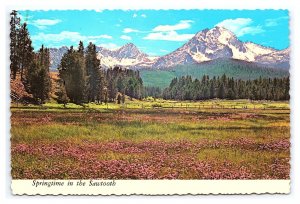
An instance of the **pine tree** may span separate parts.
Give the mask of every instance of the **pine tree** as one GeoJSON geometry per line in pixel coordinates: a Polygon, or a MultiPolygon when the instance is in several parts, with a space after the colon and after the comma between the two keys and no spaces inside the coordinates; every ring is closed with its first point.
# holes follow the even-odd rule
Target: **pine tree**
{"type": "Polygon", "coordinates": [[[222,82],[218,90],[218,98],[223,99],[225,98],[225,90],[224,85],[222,82]]]}
{"type": "Polygon", "coordinates": [[[21,27],[19,31],[18,44],[18,52],[19,66],[21,75],[21,79],[23,82],[24,78],[24,75],[26,71],[31,64],[33,60],[34,55],[33,51],[32,42],[27,28],[27,24],[25,22],[21,27]]]}
{"type": "Polygon", "coordinates": [[[44,103],[49,97],[49,93],[51,88],[51,83],[49,71],[50,62],[49,59],[49,50],[44,48],[44,46],[42,46],[38,53],[35,55],[35,59],[31,62],[31,64],[28,68],[26,74],[26,78],[28,86],[29,91],[33,96],[36,101],[40,104],[40,103],[44,103]]]}
{"type": "Polygon", "coordinates": [[[209,87],[210,94],[209,94],[211,99],[214,98],[215,98],[215,82],[213,79],[210,84],[210,89],[209,87]]]}
{"type": "Polygon", "coordinates": [[[61,78],[64,79],[66,92],[71,102],[73,102],[77,104],[81,104],[87,101],[86,99],[87,83],[87,74],[85,62],[84,53],[81,51],[79,51],[84,49],[82,43],[80,43],[78,51],[74,51],[73,47],[71,46],[67,53],[62,57],[61,64],[59,70],[61,78]]]}
{"type": "Polygon", "coordinates": [[[79,44],[78,49],[78,53],[80,53],[83,57],[84,53],[84,46],[82,41],[80,41],[79,44]]]}
{"type": "Polygon", "coordinates": [[[103,90],[103,99],[105,104],[109,103],[108,102],[108,91],[107,87],[104,87],[103,90]]]}
{"type": "Polygon", "coordinates": [[[97,92],[98,90],[96,97],[96,98],[98,102],[98,103],[102,103],[104,99],[104,88],[106,85],[106,84],[103,71],[101,70],[101,66],[100,66],[97,73],[98,75],[99,82],[97,82],[97,92]]]}
{"type": "Polygon", "coordinates": [[[64,81],[61,79],[59,79],[57,83],[58,85],[56,94],[57,96],[57,102],[63,104],[64,106],[65,108],[66,106],[66,105],[69,101],[69,99],[66,92],[64,81]]]}
{"type": "Polygon", "coordinates": [[[88,101],[92,101],[93,102],[96,100],[101,101],[102,99],[101,94],[102,96],[103,82],[103,78],[102,73],[100,69],[100,60],[97,58],[96,47],[94,44],[90,43],[87,48],[87,52],[85,60],[88,78],[88,87],[87,85],[88,93],[88,101]]]}
{"type": "Polygon", "coordinates": [[[284,100],[289,100],[290,98],[290,93],[289,95],[290,87],[290,82],[289,77],[287,77],[285,78],[284,93],[284,100]]]}
{"type": "Polygon", "coordinates": [[[117,91],[118,91],[116,87],[117,75],[119,71],[119,67],[115,67],[112,69],[108,69],[106,75],[107,86],[107,90],[108,100],[110,101],[114,101],[116,97],[117,91]]]}
{"type": "Polygon", "coordinates": [[[15,10],[13,10],[10,15],[11,16],[10,25],[10,63],[11,77],[12,79],[16,79],[17,72],[19,71],[19,66],[18,47],[18,41],[20,25],[20,19],[17,15],[17,11],[15,10]]]}

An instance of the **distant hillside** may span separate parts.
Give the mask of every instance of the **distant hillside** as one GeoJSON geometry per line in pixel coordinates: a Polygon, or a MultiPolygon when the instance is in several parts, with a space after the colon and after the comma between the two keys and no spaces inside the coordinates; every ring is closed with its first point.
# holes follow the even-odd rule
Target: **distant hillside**
{"type": "Polygon", "coordinates": [[[166,69],[162,70],[158,69],[146,69],[140,70],[140,74],[143,80],[145,86],[157,86],[163,88],[167,87],[173,78],[188,75],[190,75],[194,78],[200,78],[204,75],[208,75],[211,77],[216,76],[220,76],[224,74],[230,77],[234,77],[236,79],[243,79],[243,80],[260,78],[258,77],[262,76],[264,78],[284,77],[289,75],[289,72],[286,70],[274,68],[270,68],[259,65],[255,63],[247,62],[239,60],[227,59],[217,59],[215,60],[198,64],[188,65],[179,65],[173,68],[166,69]]]}

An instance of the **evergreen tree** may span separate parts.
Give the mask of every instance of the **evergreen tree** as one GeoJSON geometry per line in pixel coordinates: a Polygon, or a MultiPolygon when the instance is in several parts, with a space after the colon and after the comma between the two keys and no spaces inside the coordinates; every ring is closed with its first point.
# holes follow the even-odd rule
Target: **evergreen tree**
{"type": "Polygon", "coordinates": [[[19,59],[18,54],[19,54],[18,50],[18,46],[20,23],[20,18],[16,15],[18,14],[16,10],[13,10],[10,15],[11,16],[10,25],[10,63],[11,77],[12,79],[16,79],[17,72],[19,71],[19,59]]]}
{"type": "Polygon", "coordinates": [[[50,63],[49,58],[49,50],[44,48],[44,46],[43,45],[37,54],[35,54],[35,58],[31,63],[26,73],[26,78],[28,85],[29,92],[33,95],[34,99],[39,103],[44,103],[49,97],[49,93],[51,89],[51,82],[49,70],[50,63]]]}
{"type": "Polygon", "coordinates": [[[84,46],[82,41],[80,41],[79,43],[78,50],[78,54],[79,52],[82,57],[84,54],[84,46]]]}
{"type": "Polygon", "coordinates": [[[59,79],[57,83],[58,85],[56,94],[57,96],[57,102],[65,105],[63,106],[66,107],[66,105],[69,101],[69,99],[66,92],[64,81],[61,79],[59,79]]]}
{"type": "Polygon", "coordinates": [[[225,90],[224,85],[222,82],[218,90],[218,98],[222,99],[225,98],[225,90]]]}
{"type": "Polygon", "coordinates": [[[78,104],[82,104],[82,103],[86,102],[87,78],[87,74],[85,62],[84,53],[81,51],[79,51],[83,46],[81,43],[77,52],[73,50],[72,45],[66,54],[62,57],[61,64],[59,70],[61,78],[64,80],[65,84],[66,92],[71,102],[78,104]]]}
{"type": "Polygon", "coordinates": [[[90,43],[87,48],[87,53],[85,59],[87,72],[88,80],[88,87],[87,85],[88,93],[88,101],[92,101],[93,102],[97,100],[100,101],[102,100],[103,79],[102,73],[100,69],[100,61],[101,60],[97,59],[96,47],[94,44],[90,43]]]}
{"type": "Polygon", "coordinates": [[[22,82],[24,79],[24,75],[26,71],[33,61],[34,54],[32,44],[29,33],[27,28],[27,24],[25,22],[21,27],[19,31],[18,43],[18,54],[19,66],[22,82]]]}
{"type": "Polygon", "coordinates": [[[210,94],[210,98],[215,98],[215,82],[213,79],[210,84],[210,90],[209,88],[210,94]]]}
{"type": "Polygon", "coordinates": [[[103,99],[105,104],[109,103],[108,102],[108,91],[107,87],[104,87],[103,92],[103,99]]]}

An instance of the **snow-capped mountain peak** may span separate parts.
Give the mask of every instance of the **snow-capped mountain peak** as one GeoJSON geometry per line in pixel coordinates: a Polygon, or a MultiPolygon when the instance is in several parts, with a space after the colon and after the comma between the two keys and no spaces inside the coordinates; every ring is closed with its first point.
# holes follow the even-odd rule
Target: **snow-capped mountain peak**
{"type": "Polygon", "coordinates": [[[117,65],[129,68],[147,67],[151,67],[156,58],[150,57],[146,54],[139,50],[137,46],[136,46],[132,43],[128,43],[118,49],[111,51],[105,48],[99,47],[98,50],[98,58],[101,59],[101,63],[105,66],[108,67],[112,67],[117,65]]]}
{"type": "Polygon", "coordinates": [[[115,54],[117,58],[123,58],[136,59],[140,59],[149,56],[139,50],[133,43],[129,43],[127,44],[126,44],[114,52],[114,56],[115,54]]]}
{"type": "MultiPolygon", "coordinates": [[[[195,34],[196,35],[181,47],[174,51],[166,55],[159,57],[151,57],[141,51],[132,43],[128,43],[116,50],[111,50],[101,47],[97,47],[98,55],[103,66],[110,67],[117,65],[129,68],[167,68],[185,64],[201,63],[206,61],[210,61],[215,59],[222,58],[235,59],[262,64],[266,66],[274,67],[289,68],[289,49],[282,50],[278,50],[260,45],[250,42],[241,42],[233,32],[223,27],[216,27],[209,29],[205,29],[195,34]]],[[[53,50],[54,56],[61,57],[58,50],[53,50]]]]}
{"type": "MultiPolygon", "coordinates": [[[[265,47],[251,42],[243,42],[238,39],[235,34],[226,28],[217,26],[211,29],[205,29],[199,32],[191,39],[184,45],[173,52],[158,59],[154,66],[163,68],[164,67],[170,67],[175,66],[180,64],[193,63],[199,63],[216,59],[221,58],[229,58],[247,61],[248,62],[254,62],[261,63],[272,66],[278,62],[274,59],[277,57],[281,58],[285,63],[289,57],[279,57],[282,55],[281,51],[276,50],[272,48],[265,47]],[[269,56],[267,55],[272,55],[273,57],[269,56]]],[[[285,51],[286,55],[285,56],[289,54],[285,51]]]]}

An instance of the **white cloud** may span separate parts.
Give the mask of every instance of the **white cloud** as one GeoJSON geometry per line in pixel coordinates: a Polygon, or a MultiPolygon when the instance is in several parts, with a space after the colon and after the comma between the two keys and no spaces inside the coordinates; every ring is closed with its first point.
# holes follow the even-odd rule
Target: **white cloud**
{"type": "Polygon", "coordinates": [[[87,36],[87,38],[92,39],[102,39],[100,38],[105,39],[112,39],[113,37],[109,35],[103,34],[104,35],[94,36],[87,36]]]}
{"type": "Polygon", "coordinates": [[[57,24],[61,22],[61,20],[59,19],[39,19],[35,20],[31,22],[28,22],[31,24],[39,28],[40,29],[44,29],[48,26],[52,26],[57,24]]]}
{"type": "Polygon", "coordinates": [[[266,31],[260,26],[250,26],[253,24],[253,20],[250,18],[238,18],[234,19],[227,19],[215,25],[217,26],[224,27],[230,30],[235,33],[238,37],[243,36],[249,34],[253,35],[261,33],[266,31]]]}
{"type": "Polygon", "coordinates": [[[181,20],[180,22],[174,25],[160,25],[154,28],[153,31],[158,32],[163,32],[170,31],[181,30],[186,29],[191,27],[191,23],[193,23],[193,21],[191,20],[181,20]]]}
{"type": "Polygon", "coordinates": [[[104,47],[108,49],[115,49],[119,48],[119,46],[113,43],[103,43],[98,45],[98,46],[104,47]]]}
{"type": "Polygon", "coordinates": [[[135,12],[132,17],[135,18],[138,16],[135,12]]]}
{"type": "Polygon", "coordinates": [[[266,22],[265,26],[266,25],[268,27],[273,27],[278,25],[278,22],[271,19],[267,19],[266,22]]]}
{"type": "Polygon", "coordinates": [[[271,19],[266,19],[265,24],[266,27],[272,27],[277,26],[280,22],[281,20],[288,19],[288,16],[284,16],[280,17],[271,19]]]}
{"type": "Polygon", "coordinates": [[[67,39],[72,41],[75,42],[80,41],[82,37],[78,32],[62,31],[61,33],[57,34],[51,34],[39,33],[31,37],[33,41],[37,41],[48,42],[50,41],[59,42],[67,39]]]}
{"type": "Polygon", "coordinates": [[[126,40],[131,40],[133,39],[129,36],[125,35],[121,35],[120,38],[126,40]]]}
{"type": "Polygon", "coordinates": [[[129,28],[124,28],[123,31],[123,33],[127,33],[140,32],[140,31],[135,29],[129,28]]]}
{"type": "Polygon", "coordinates": [[[107,35],[89,36],[84,36],[77,32],[63,31],[61,33],[55,34],[51,34],[39,33],[36,35],[34,35],[31,37],[33,41],[50,42],[60,42],[66,40],[70,40],[71,42],[78,43],[80,40],[86,42],[95,42],[99,39],[112,39],[112,36],[107,35]]]}
{"type": "Polygon", "coordinates": [[[166,32],[158,32],[150,33],[142,39],[153,40],[157,40],[174,41],[185,41],[190,39],[195,35],[193,34],[179,34],[175,31],[170,31],[166,32]]]}
{"type": "Polygon", "coordinates": [[[147,16],[145,14],[141,14],[141,17],[146,18],[147,16]]]}
{"type": "Polygon", "coordinates": [[[246,27],[241,29],[237,34],[238,37],[243,36],[249,34],[254,35],[265,32],[265,30],[260,26],[256,26],[254,27],[246,27]]]}
{"type": "Polygon", "coordinates": [[[156,40],[175,41],[184,41],[188,40],[194,36],[194,34],[179,34],[175,31],[180,30],[182,30],[187,29],[191,27],[192,20],[182,20],[178,23],[174,25],[160,25],[153,28],[151,33],[150,33],[142,39],[152,40],[156,40]]]}

